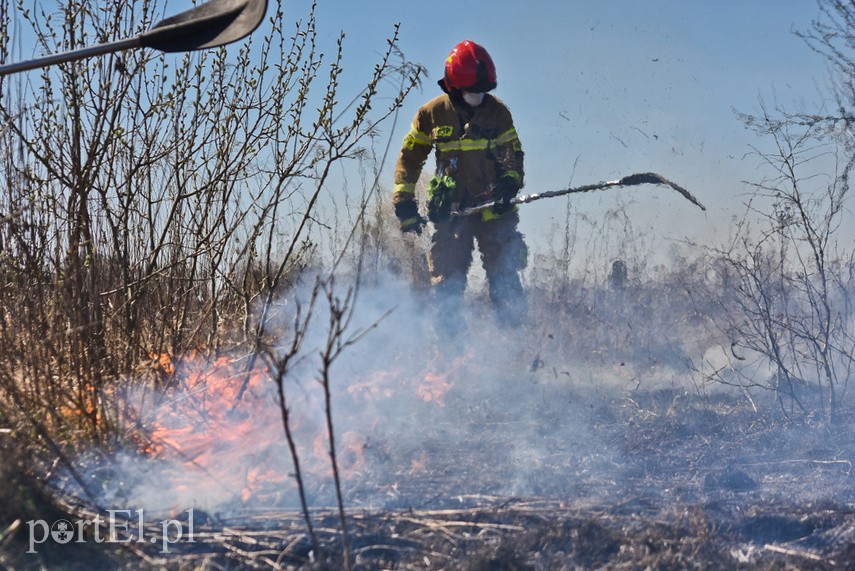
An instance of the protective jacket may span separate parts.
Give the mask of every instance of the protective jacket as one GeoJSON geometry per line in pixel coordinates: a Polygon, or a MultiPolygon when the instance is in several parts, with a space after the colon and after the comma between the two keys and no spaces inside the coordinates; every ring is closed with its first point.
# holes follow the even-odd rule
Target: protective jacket
{"type": "Polygon", "coordinates": [[[435,148],[438,177],[447,176],[453,181],[453,201],[459,209],[492,200],[492,189],[502,177],[510,177],[520,189],[523,185],[523,154],[510,112],[500,100],[491,94],[485,94],[482,104],[473,108],[446,93],[435,98],[420,108],[404,141],[395,169],[393,204],[415,199],[415,186],[430,151],[435,148]]]}

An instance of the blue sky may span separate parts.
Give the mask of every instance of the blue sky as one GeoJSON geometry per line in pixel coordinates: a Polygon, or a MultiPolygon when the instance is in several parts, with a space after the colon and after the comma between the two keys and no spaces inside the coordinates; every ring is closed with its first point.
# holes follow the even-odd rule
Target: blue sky
{"type": "MultiPolygon", "coordinates": [[[[608,180],[639,171],[655,171],[691,189],[709,209],[706,214],[666,189],[642,187],[628,191],[607,191],[573,198],[573,208],[593,218],[612,208],[617,200],[633,199],[637,223],[668,238],[705,240],[725,227],[733,215],[742,211],[746,180],[759,181],[758,158],[749,154],[751,146],[765,143],[742,126],[733,111],[755,112],[761,98],[768,104],[815,110],[826,75],[825,61],[792,32],[806,29],[820,12],[814,0],[623,0],[475,1],[434,0],[427,2],[380,0],[337,2],[319,0],[317,16],[322,38],[332,42],[340,30],[345,32],[345,67],[356,75],[370,69],[395,23],[400,23],[400,46],[408,58],[426,66],[431,74],[421,92],[410,96],[393,137],[397,146],[419,105],[439,92],[435,87],[445,57],[456,42],[469,38],[487,47],[499,70],[497,94],[511,108],[526,152],[527,193],[608,180]]],[[[522,227],[531,240],[543,240],[543,232],[564,218],[566,199],[552,199],[523,206],[522,227]]],[[[303,18],[310,3],[303,1],[286,3],[286,17],[303,18]]],[[[390,186],[393,156],[385,168],[390,186]]]]}

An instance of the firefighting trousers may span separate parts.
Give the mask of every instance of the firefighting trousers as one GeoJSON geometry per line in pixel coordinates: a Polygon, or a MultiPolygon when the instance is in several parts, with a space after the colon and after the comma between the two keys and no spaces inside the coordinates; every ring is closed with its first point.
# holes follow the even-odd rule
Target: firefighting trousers
{"type": "Polygon", "coordinates": [[[522,323],[527,312],[527,305],[519,273],[527,264],[527,249],[522,235],[517,229],[519,220],[517,212],[509,212],[498,218],[484,221],[478,216],[448,219],[436,224],[429,257],[431,280],[435,288],[440,319],[448,327],[453,329],[456,323],[462,322],[461,310],[467,275],[472,261],[475,241],[480,253],[489,288],[489,295],[500,323],[514,326],[522,323]]]}

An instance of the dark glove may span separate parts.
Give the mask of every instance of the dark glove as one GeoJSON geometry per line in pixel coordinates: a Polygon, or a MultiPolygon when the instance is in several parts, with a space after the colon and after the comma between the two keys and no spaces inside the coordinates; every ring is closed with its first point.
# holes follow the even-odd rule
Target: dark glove
{"type": "Polygon", "coordinates": [[[395,204],[395,213],[400,223],[401,231],[405,233],[410,232],[414,232],[421,236],[422,228],[425,222],[419,213],[417,203],[413,200],[405,200],[395,204]]]}
{"type": "Polygon", "coordinates": [[[510,211],[513,207],[511,201],[517,194],[519,190],[519,184],[515,179],[509,176],[502,176],[494,187],[492,193],[493,197],[496,202],[491,208],[494,213],[500,215],[510,211]]]}

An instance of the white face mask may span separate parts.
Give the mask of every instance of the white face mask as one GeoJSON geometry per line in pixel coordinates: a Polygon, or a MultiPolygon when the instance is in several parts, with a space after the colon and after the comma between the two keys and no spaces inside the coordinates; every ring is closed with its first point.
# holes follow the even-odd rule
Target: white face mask
{"type": "Polygon", "coordinates": [[[462,95],[463,100],[469,105],[473,107],[479,106],[482,102],[484,98],[484,93],[476,93],[464,91],[463,90],[462,95]]]}

